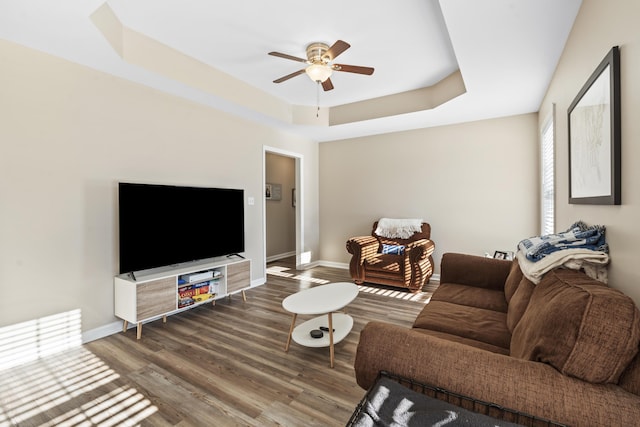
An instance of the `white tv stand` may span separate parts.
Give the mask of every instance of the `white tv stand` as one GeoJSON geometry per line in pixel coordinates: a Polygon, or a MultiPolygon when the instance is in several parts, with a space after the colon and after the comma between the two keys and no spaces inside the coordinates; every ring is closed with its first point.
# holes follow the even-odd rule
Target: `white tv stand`
{"type": "Polygon", "coordinates": [[[244,301],[246,301],[245,289],[250,286],[250,260],[233,257],[224,257],[195,262],[173,267],[166,267],[149,270],[135,274],[135,280],[130,274],[122,274],[114,277],[115,315],[123,320],[123,332],[127,331],[128,323],[135,323],[137,327],[137,339],[141,338],[143,322],[154,320],[161,317],[165,323],[168,316],[207,303],[215,304],[215,300],[241,292],[244,301]],[[200,295],[187,305],[183,297],[189,286],[194,287],[199,286],[208,286],[208,293],[200,295]],[[213,277],[189,283],[179,283],[180,276],[205,271],[213,271],[213,277]]]}

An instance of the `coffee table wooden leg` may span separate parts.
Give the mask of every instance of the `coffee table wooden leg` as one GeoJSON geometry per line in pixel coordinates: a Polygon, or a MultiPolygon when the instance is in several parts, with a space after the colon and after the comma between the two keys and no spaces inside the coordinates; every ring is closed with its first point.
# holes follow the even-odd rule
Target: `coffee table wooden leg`
{"type": "Polygon", "coordinates": [[[334,347],[333,330],[332,317],[332,313],[328,313],[328,328],[329,332],[330,348],[330,367],[333,368],[334,366],[334,347]]]}
{"type": "Polygon", "coordinates": [[[288,351],[290,344],[293,330],[294,330],[295,323],[297,315],[297,313],[294,313],[293,315],[291,324],[289,332],[288,337],[285,348],[285,352],[289,352],[288,351]]]}

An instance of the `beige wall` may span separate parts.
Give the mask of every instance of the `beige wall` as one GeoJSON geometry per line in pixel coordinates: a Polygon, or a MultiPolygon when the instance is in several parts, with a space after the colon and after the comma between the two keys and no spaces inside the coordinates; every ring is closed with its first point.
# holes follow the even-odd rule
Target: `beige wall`
{"type": "Polygon", "coordinates": [[[253,260],[252,281],[264,280],[263,177],[263,146],[269,146],[296,153],[303,157],[304,239],[302,250],[312,254],[312,259],[346,264],[349,258],[343,245],[349,236],[369,233],[372,222],[381,217],[421,217],[432,223],[436,252],[436,273],[442,252],[480,253],[513,249],[519,239],[538,233],[538,190],[537,135],[540,123],[556,102],[557,229],[562,229],[577,219],[606,225],[611,252],[610,282],[640,302],[639,274],[634,266],[640,255],[639,242],[640,193],[636,187],[640,174],[634,163],[640,156],[640,121],[636,119],[639,106],[640,34],[636,29],[640,16],[640,4],[635,0],[585,0],[539,114],[534,114],[318,144],[190,102],[4,41],[0,43],[0,327],[80,308],[85,331],[114,322],[112,277],[117,271],[117,181],[130,181],[242,188],[257,204],[246,207],[246,255],[253,260]],[[613,45],[620,45],[622,69],[622,206],[588,206],[567,204],[567,134],[566,109],[591,72],[613,45]]]}
{"type": "Polygon", "coordinates": [[[511,117],[320,144],[321,256],[323,260],[347,264],[349,257],[344,244],[350,236],[369,234],[373,222],[381,217],[422,218],[432,225],[432,240],[436,243],[435,261],[438,274],[441,255],[446,252],[458,252],[482,255],[495,250],[515,250],[518,240],[538,233],[537,113],[511,117]]]}
{"type": "Polygon", "coordinates": [[[245,205],[246,256],[252,260],[252,281],[264,281],[263,178],[263,146],[267,145],[301,154],[305,164],[304,187],[307,205],[305,211],[305,247],[316,257],[318,250],[318,198],[318,148],[316,143],[239,119],[225,113],[4,41],[0,41],[0,325],[9,325],[75,309],[81,309],[84,332],[113,323],[113,275],[117,273],[117,181],[126,181],[237,188],[245,189],[245,197],[255,197],[255,205],[245,205]]]}
{"type": "Polygon", "coordinates": [[[267,200],[265,205],[266,219],[266,254],[267,258],[295,252],[296,247],[295,236],[295,209],[292,204],[292,190],[295,186],[295,159],[293,158],[272,153],[265,153],[265,182],[281,184],[281,200],[267,200]]]}
{"type": "Polygon", "coordinates": [[[623,291],[631,296],[640,304],[640,271],[637,266],[640,255],[640,226],[638,220],[640,216],[640,169],[638,165],[640,158],[640,83],[640,32],[637,27],[640,20],[640,3],[636,0],[614,0],[605,2],[600,0],[584,0],[562,56],[540,110],[540,120],[544,119],[551,110],[552,103],[556,103],[556,230],[563,230],[577,220],[582,220],[590,224],[606,224],[611,258],[609,273],[610,285],[623,291]],[[568,144],[567,109],[593,71],[611,48],[616,45],[620,46],[621,67],[622,153],[622,206],[593,206],[568,204],[568,144]]]}

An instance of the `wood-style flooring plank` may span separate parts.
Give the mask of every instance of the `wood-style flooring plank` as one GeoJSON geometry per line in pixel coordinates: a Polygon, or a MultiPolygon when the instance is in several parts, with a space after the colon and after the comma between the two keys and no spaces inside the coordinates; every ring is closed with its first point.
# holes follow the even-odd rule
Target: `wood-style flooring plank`
{"type": "MultiPolygon", "coordinates": [[[[292,258],[269,263],[266,284],[246,291],[247,302],[238,295],[218,300],[215,306],[206,304],[170,317],[165,324],[160,320],[144,324],[141,340],[136,340],[135,328],[92,342],[79,349],[0,373],[0,426],[102,425],[181,426],[343,426],[366,391],[356,385],[353,366],[360,331],[369,321],[378,320],[409,327],[437,286],[431,283],[418,293],[371,285],[360,286],[359,296],[344,309],[354,320],[353,331],[335,347],[335,368],[329,368],[329,349],[304,347],[292,342],[288,352],[284,351],[292,315],[282,308],[282,300],[295,292],[330,282],[351,281],[345,269],[319,267],[302,271],[295,270],[292,258]]],[[[313,316],[299,316],[295,324],[299,324],[313,316]]]]}

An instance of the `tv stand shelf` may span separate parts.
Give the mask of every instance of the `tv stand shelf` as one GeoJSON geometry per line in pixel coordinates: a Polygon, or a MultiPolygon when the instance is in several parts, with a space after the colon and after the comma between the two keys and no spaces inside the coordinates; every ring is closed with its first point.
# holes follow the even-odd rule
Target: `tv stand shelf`
{"type": "Polygon", "coordinates": [[[179,266],[165,267],[146,271],[144,275],[140,273],[135,274],[135,279],[128,274],[122,274],[114,277],[115,315],[123,320],[123,332],[127,331],[129,322],[137,325],[137,339],[141,339],[142,323],[160,318],[166,323],[167,316],[181,312],[203,304],[210,303],[214,305],[216,300],[240,292],[246,302],[245,290],[250,286],[250,260],[225,257],[184,264],[179,266]],[[180,281],[180,276],[211,271],[211,278],[198,279],[190,283],[180,281]]]}

